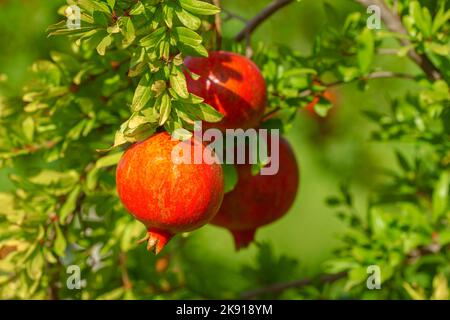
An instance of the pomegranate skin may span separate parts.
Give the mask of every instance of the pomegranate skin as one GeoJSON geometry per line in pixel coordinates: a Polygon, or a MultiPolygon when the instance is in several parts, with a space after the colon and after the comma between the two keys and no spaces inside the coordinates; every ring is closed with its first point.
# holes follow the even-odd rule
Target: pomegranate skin
{"type": "MultiPolygon", "coordinates": [[[[144,240],[148,241],[148,248],[158,254],[174,234],[191,231],[200,227],[209,222],[217,212],[223,199],[223,176],[221,164],[186,164],[182,163],[178,164],[172,161],[172,150],[181,141],[171,141],[171,137],[167,132],[156,134],[144,141],[133,145],[124,153],[117,167],[116,178],[117,189],[120,199],[126,208],[133,216],[147,227],[148,233],[144,240]]],[[[193,155],[194,144],[201,145],[193,138],[184,142],[189,144],[193,155]]],[[[202,151],[207,147],[201,144],[202,151]]]]}
{"type": "Polygon", "coordinates": [[[231,52],[219,51],[214,51],[209,53],[209,58],[189,57],[185,59],[185,66],[192,72],[200,76],[199,80],[195,80],[188,74],[186,74],[187,85],[190,92],[205,99],[205,102],[209,104],[225,116],[219,123],[203,124],[207,128],[217,128],[221,130],[241,128],[246,129],[258,126],[263,116],[266,107],[267,97],[265,81],[257,66],[249,59],[245,57],[231,52]]]}
{"type": "Polygon", "coordinates": [[[274,175],[251,175],[251,164],[236,165],[239,179],[237,184],[231,192],[225,194],[220,210],[211,223],[228,229],[233,235],[235,242],[236,250],[247,246],[252,242],[257,228],[269,224],[285,215],[293,203],[297,193],[299,182],[299,171],[294,154],[287,141],[280,137],[280,160],[278,173],[274,175]]]}

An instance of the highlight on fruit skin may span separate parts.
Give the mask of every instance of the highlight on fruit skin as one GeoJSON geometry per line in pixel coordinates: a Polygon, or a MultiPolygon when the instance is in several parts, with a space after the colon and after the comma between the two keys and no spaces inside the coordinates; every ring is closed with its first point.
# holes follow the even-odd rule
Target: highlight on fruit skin
{"type": "Polygon", "coordinates": [[[241,164],[235,165],[238,175],[238,181],[234,189],[230,192],[225,194],[220,210],[211,222],[211,224],[225,228],[231,232],[234,238],[236,250],[247,247],[254,239],[255,234],[258,228],[271,223],[279,219],[287,213],[296,198],[299,182],[299,171],[294,154],[289,144],[284,138],[280,138],[279,159],[279,170],[277,174],[273,175],[252,175],[252,168],[251,164],[241,164]]]}
{"type": "Polygon", "coordinates": [[[157,254],[161,251],[175,234],[194,230],[208,223],[216,214],[221,204],[223,197],[223,174],[221,165],[216,163],[208,164],[202,162],[198,164],[190,163],[173,163],[172,158],[172,151],[180,142],[192,150],[201,144],[202,152],[208,147],[200,142],[194,137],[185,141],[172,140],[168,133],[164,132],[156,134],[144,141],[132,145],[123,155],[117,167],[116,176],[116,184],[120,200],[131,215],[144,224],[148,230],[147,235],[141,242],[147,242],[147,249],[157,254]]]}
{"type": "Polygon", "coordinates": [[[205,102],[209,104],[225,116],[220,122],[209,124],[205,123],[205,128],[217,128],[223,131],[227,129],[246,129],[258,126],[265,112],[267,101],[267,97],[266,84],[262,74],[254,62],[244,56],[232,52],[220,51],[211,51],[208,58],[194,57],[189,57],[185,59],[185,66],[192,72],[200,76],[197,80],[194,80],[188,72],[186,72],[187,85],[190,92],[205,99],[205,102]]]}

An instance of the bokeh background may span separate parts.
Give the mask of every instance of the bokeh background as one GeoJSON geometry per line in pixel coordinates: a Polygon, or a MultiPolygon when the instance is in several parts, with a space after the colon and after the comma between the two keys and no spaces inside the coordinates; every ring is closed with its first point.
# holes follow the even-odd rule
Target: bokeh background
{"type": "MultiPolygon", "coordinates": [[[[301,185],[296,201],[289,213],[282,219],[258,231],[256,238],[258,242],[270,242],[277,255],[284,254],[299,261],[298,276],[315,275],[318,271],[318,266],[330,255],[338,243],[337,235],[344,227],[335,216],[336,212],[325,204],[326,197],[336,193],[340,183],[350,183],[358,207],[364,209],[367,192],[377,181],[376,168],[393,163],[392,149],[387,144],[379,145],[369,141],[371,125],[361,114],[360,110],[379,110],[387,108],[387,100],[414,89],[414,83],[406,80],[382,80],[371,81],[369,91],[362,93],[353,85],[338,87],[339,97],[334,115],[326,122],[320,121],[303,112],[287,135],[295,151],[301,170],[301,185]]],[[[68,51],[68,41],[65,37],[48,38],[46,34],[47,26],[60,20],[57,10],[65,1],[31,0],[0,0],[0,10],[2,14],[0,21],[0,74],[5,74],[9,78],[8,94],[19,94],[22,86],[27,79],[27,69],[34,60],[48,58],[51,50],[68,51]]],[[[219,269],[228,272],[228,278],[209,278],[210,285],[217,288],[228,287],[234,282],[238,285],[243,283],[241,267],[254,261],[257,250],[255,245],[236,253],[229,233],[217,227],[207,226],[192,234],[186,245],[191,248],[189,257],[198,272],[212,272],[219,269]]],[[[258,29],[253,38],[254,42],[260,41],[287,45],[307,55],[318,29],[328,18],[321,0],[305,0],[280,11],[258,29]]],[[[267,0],[222,0],[222,6],[244,17],[251,17],[267,4],[267,0]]],[[[405,59],[384,57],[375,63],[386,66],[391,70],[415,72],[417,68],[405,59]]],[[[337,0],[332,2],[339,15],[345,16],[346,12],[355,10],[354,1],[337,0]]],[[[224,24],[224,37],[232,37],[242,26],[241,22],[233,20],[224,24]]],[[[7,178],[10,171],[2,170],[0,174],[0,192],[10,190],[12,186],[7,178]]]]}

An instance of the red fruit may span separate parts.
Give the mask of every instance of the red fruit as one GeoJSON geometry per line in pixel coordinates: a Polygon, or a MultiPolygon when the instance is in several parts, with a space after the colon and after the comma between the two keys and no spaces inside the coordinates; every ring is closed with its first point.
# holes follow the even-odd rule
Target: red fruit
{"type": "MultiPolygon", "coordinates": [[[[147,237],[149,250],[152,249],[157,255],[175,234],[196,229],[209,222],[217,212],[223,199],[223,176],[221,164],[178,164],[172,161],[172,150],[181,141],[172,141],[169,133],[159,133],[142,142],[135,144],[125,152],[117,167],[116,180],[119,197],[124,205],[132,215],[146,226],[148,231],[147,237]]],[[[194,155],[194,147],[201,147],[203,152],[207,147],[193,138],[184,142],[194,155]]]]}
{"type": "Polygon", "coordinates": [[[185,63],[186,67],[192,72],[200,76],[199,80],[194,80],[188,75],[186,76],[188,88],[190,92],[205,99],[205,102],[209,104],[224,115],[224,118],[218,123],[207,125],[205,127],[213,127],[222,130],[239,128],[246,129],[258,126],[263,115],[266,105],[266,85],[263,77],[257,66],[249,59],[245,57],[234,53],[221,51],[210,52],[208,58],[186,58],[185,63]]]}
{"type": "Polygon", "coordinates": [[[277,174],[273,175],[251,175],[251,164],[236,165],[239,179],[237,184],[233,190],[225,195],[221,208],[211,223],[225,228],[231,231],[234,237],[236,249],[248,246],[253,240],[257,228],[270,223],[282,217],[288,211],[296,197],[299,181],[299,172],[294,154],[286,140],[280,137],[279,160],[279,170],[277,174]]]}

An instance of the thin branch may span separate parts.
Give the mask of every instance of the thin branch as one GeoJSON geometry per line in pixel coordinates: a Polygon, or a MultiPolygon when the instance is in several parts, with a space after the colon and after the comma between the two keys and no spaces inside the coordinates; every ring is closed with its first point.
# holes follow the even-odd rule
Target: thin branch
{"type": "MultiPolygon", "coordinates": [[[[222,23],[221,16],[220,12],[215,15],[214,27],[216,36],[216,49],[219,50],[221,49],[222,43],[222,23]]],[[[212,0],[213,4],[219,8],[221,8],[221,5],[220,0],[212,0]]]]}
{"type": "MultiPolygon", "coordinates": [[[[326,84],[321,84],[328,88],[330,88],[358,81],[365,81],[379,79],[405,79],[414,80],[415,76],[409,74],[399,73],[388,71],[377,71],[372,73],[365,76],[356,78],[349,81],[345,81],[341,80],[326,84]]],[[[280,111],[281,109],[280,107],[276,107],[264,115],[262,120],[263,122],[267,120],[272,116],[280,111]]],[[[310,96],[313,92],[310,88],[300,92],[298,97],[305,97],[310,96]]],[[[283,99],[283,97],[280,98],[283,99]]]]}
{"type": "Polygon", "coordinates": [[[365,81],[379,79],[396,79],[394,78],[402,79],[415,80],[415,76],[413,75],[402,73],[387,71],[377,71],[362,77],[356,78],[350,81],[344,81],[342,80],[327,84],[324,84],[324,86],[329,87],[333,87],[357,81],[365,81]]]}
{"type": "MultiPolygon", "coordinates": [[[[382,18],[388,29],[393,32],[404,35],[409,35],[406,29],[403,25],[400,17],[394,12],[390,10],[390,9],[384,0],[354,0],[357,2],[366,7],[373,5],[380,7],[382,18]]],[[[408,53],[409,58],[415,62],[425,73],[429,79],[435,81],[443,78],[440,72],[428,57],[424,54],[420,54],[416,51],[414,49],[410,49],[408,53]]],[[[404,46],[410,46],[411,44],[410,40],[403,38],[399,39],[400,43],[404,46]]]]}
{"type": "Polygon", "coordinates": [[[231,11],[224,8],[222,8],[222,12],[226,15],[225,19],[229,20],[230,19],[235,19],[240,21],[244,23],[247,23],[248,21],[247,19],[231,11]]]}
{"type": "Polygon", "coordinates": [[[290,3],[294,2],[294,0],[274,0],[253,18],[249,20],[245,27],[241,30],[235,38],[236,41],[239,42],[243,40],[247,37],[262,23],[276,12],[290,3]]]}
{"type": "Polygon", "coordinates": [[[345,272],[329,275],[325,275],[316,280],[311,279],[307,278],[283,283],[278,283],[255,289],[251,290],[245,292],[240,295],[240,299],[252,299],[257,297],[263,294],[268,294],[266,293],[275,294],[280,293],[288,289],[296,288],[300,288],[305,286],[310,285],[316,282],[325,283],[331,283],[343,278],[348,274],[345,272]]]}

